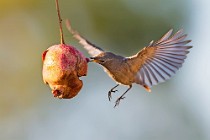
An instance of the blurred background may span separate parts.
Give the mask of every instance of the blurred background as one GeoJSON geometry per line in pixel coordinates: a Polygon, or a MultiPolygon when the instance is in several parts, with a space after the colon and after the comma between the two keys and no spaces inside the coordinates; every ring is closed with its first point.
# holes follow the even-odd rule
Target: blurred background
{"type": "MultiPolygon", "coordinates": [[[[118,88],[119,92],[115,93],[111,102],[108,101],[107,93],[116,83],[110,79],[99,65],[89,63],[89,69],[88,76],[82,78],[84,85],[80,93],[74,98],[70,100],[61,100],[54,98],[48,86],[43,83],[41,74],[42,68],[41,56],[43,51],[54,44],[58,44],[60,39],[59,37],[58,20],[55,8],[55,4],[54,0],[0,0],[0,85],[1,89],[0,98],[0,140],[49,140],[67,140],[71,139],[78,140],[114,140],[118,139],[123,140],[210,140],[210,94],[209,87],[210,81],[210,46],[210,17],[209,0],[135,0],[59,0],[60,4],[61,14],[63,19],[69,18],[74,29],[78,30],[81,34],[97,45],[121,55],[128,56],[133,55],[145,46],[152,40],[157,40],[170,29],[172,28],[176,31],[183,28],[188,35],[188,38],[193,40],[191,44],[194,46],[188,56],[183,66],[174,77],[165,83],[160,84],[152,88],[152,93],[147,93],[140,85],[135,85],[129,92],[117,108],[113,108],[115,100],[125,91],[127,87],[122,86],[118,88]]],[[[66,29],[64,24],[65,42],[74,46],[88,55],[71,35],[66,29]]]]}

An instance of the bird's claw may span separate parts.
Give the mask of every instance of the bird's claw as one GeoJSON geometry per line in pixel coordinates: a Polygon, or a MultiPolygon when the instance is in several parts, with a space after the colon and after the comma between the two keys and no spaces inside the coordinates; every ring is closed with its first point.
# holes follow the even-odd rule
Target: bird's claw
{"type": "Polygon", "coordinates": [[[116,100],[114,108],[119,105],[120,101],[121,100],[125,98],[126,97],[122,96],[120,97],[116,100]]]}
{"type": "Polygon", "coordinates": [[[119,90],[115,90],[111,89],[108,93],[108,97],[109,101],[111,101],[112,95],[111,95],[114,91],[114,93],[119,90]]]}

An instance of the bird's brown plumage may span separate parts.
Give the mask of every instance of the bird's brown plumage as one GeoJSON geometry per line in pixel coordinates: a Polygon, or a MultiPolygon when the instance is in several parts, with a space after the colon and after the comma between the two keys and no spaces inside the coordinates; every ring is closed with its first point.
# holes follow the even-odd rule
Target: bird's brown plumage
{"type": "MultiPolygon", "coordinates": [[[[126,92],[132,87],[132,83],[136,83],[142,85],[149,93],[152,86],[165,81],[175,74],[177,70],[181,67],[185,60],[186,56],[189,52],[189,50],[192,46],[185,45],[192,41],[184,39],[188,36],[185,34],[183,34],[183,30],[180,30],[172,36],[172,29],[167,32],[161,39],[155,42],[151,41],[149,45],[145,47],[136,54],[132,56],[126,57],[120,56],[110,52],[107,52],[100,48],[95,45],[84,38],[77,32],[73,30],[67,21],[67,27],[69,30],[79,42],[88,52],[91,55],[95,62],[101,64],[105,69],[109,75],[111,77],[118,83],[130,86],[128,89],[117,101],[115,106],[119,104],[120,99],[123,99],[126,92]]],[[[113,90],[120,84],[111,89],[109,93],[109,100],[111,96],[111,92],[115,92],[117,90],[113,90]]]]}
{"type": "Polygon", "coordinates": [[[168,79],[181,67],[184,62],[184,60],[189,52],[188,49],[189,49],[193,46],[187,46],[185,45],[191,41],[192,40],[183,40],[185,39],[187,35],[185,33],[183,36],[183,30],[179,30],[177,33],[172,36],[171,37],[172,31],[171,29],[170,31],[165,34],[161,39],[154,43],[153,42],[148,46],[144,48],[139,52],[135,55],[131,57],[128,57],[128,61],[131,65],[131,69],[136,73],[136,83],[141,85],[150,87],[164,81],[168,79]]]}

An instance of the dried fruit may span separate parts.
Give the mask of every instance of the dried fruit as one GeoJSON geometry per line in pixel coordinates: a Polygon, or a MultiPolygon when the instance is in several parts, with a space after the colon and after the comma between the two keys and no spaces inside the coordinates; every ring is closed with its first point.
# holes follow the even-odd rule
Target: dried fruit
{"type": "Polygon", "coordinates": [[[43,72],[42,70],[43,78],[44,82],[49,85],[52,90],[52,92],[54,95],[54,97],[63,98],[71,98],[77,95],[83,85],[83,82],[78,78],[87,74],[87,61],[83,54],[81,53],[76,49],[74,47],[63,44],[58,44],[60,45],[56,45],[52,46],[46,50],[43,54],[42,59],[43,57],[43,72]]]}
{"type": "Polygon", "coordinates": [[[47,50],[43,52],[42,56],[43,64],[43,68],[42,73],[44,82],[49,85],[52,90],[52,92],[55,98],[56,97],[66,99],[72,98],[76,96],[79,92],[83,86],[83,82],[79,79],[79,77],[87,75],[87,62],[90,60],[87,58],[85,58],[83,54],[75,48],[73,46],[67,45],[64,43],[62,27],[62,21],[60,16],[60,12],[58,4],[58,0],[54,0],[56,1],[56,7],[59,20],[60,30],[61,44],[50,46],[47,50]]]}

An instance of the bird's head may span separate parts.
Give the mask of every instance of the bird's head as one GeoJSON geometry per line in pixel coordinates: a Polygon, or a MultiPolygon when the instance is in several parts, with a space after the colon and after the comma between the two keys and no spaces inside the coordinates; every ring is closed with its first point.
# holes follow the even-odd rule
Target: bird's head
{"type": "Polygon", "coordinates": [[[90,62],[94,62],[98,63],[102,65],[105,65],[117,58],[118,57],[114,54],[110,52],[104,52],[94,57],[90,57],[91,61],[90,59],[90,62]]]}

